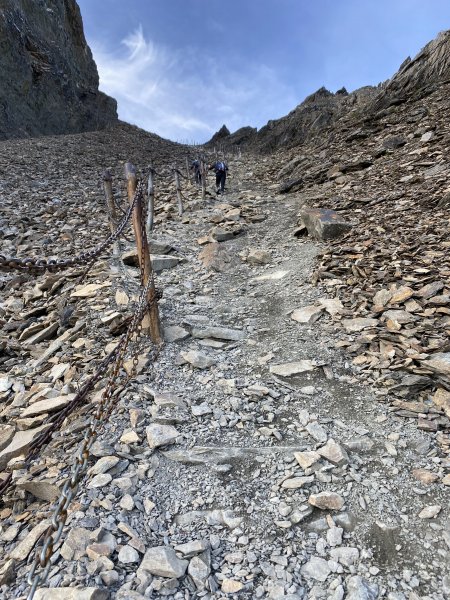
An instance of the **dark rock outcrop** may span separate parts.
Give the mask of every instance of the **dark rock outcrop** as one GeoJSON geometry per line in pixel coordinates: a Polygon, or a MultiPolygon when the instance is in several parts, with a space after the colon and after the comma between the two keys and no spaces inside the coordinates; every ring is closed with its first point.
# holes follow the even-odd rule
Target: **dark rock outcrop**
{"type": "Polygon", "coordinates": [[[0,139],[79,132],[100,129],[117,121],[116,101],[98,90],[98,75],[96,66],[84,36],[81,15],[76,0],[0,0],[0,76],[2,83],[0,90],[0,139]]]}
{"type": "Polygon", "coordinates": [[[230,132],[226,125],[224,124],[212,137],[210,141],[209,139],[208,145],[213,145],[221,142],[225,139],[226,139],[230,136],[230,132]]]}
{"type": "Polygon", "coordinates": [[[337,238],[351,229],[352,225],[344,219],[337,213],[333,210],[321,208],[314,208],[304,207],[300,212],[301,218],[308,231],[309,235],[318,240],[325,240],[337,238]]]}
{"type": "Polygon", "coordinates": [[[294,147],[314,137],[324,129],[332,126],[340,117],[366,103],[368,99],[374,98],[378,88],[368,86],[358,89],[350,94],[343,88],[334,93],[327,90],[323,87],[309,96],[305,100],[286,116],[276,120],[272,120],[259,130],[256,137],[255,146],[259,151],[270,152],[282,147],[294,147]]]}
{"type": "Polygon", "coordinates": [[[248,127],[243,127],[239,129],[230,135],[226,142],[232,145],[237,145],[239,146],[247,144],[252,143],[256,137],[257,133],[257,129],[247,126],[248,127]]]}
{"type": "Polygon", "coordinates": [[[404,61],[395,75],[382,86],[382,91],[378,94],[370,108],[375,111],[403,103],[408,99],[418,99],[435,91],[438,85],[450,79],[450,30],[442,32],[433,40],[426,45],[413,59],[409,57],[404,61]]]}
{"type": "Polygon", "coordinates": [[[218,144],[225,149],[234,147],[235,146],[248,146],[255,143],[257,135],[257,129],[249,126],[243,127],[231,134],[225,125],[204,145],[211,148],[218,144]]]}
{"type": "MultiPolygon", "coordinates": [[[[282,148],[291,148],[308,143],[327,130],[331,131],[339,125],[342,130],[349,129],[346,139],[348,143],[368,138],[378,131],[378,123],[390,109],[407,101],[418,100],[434,92],[441,85],[450,80],[450,31],[444,31],[422,49],[414,59],[407,58],[400,67],[397,73],[389,80],[375,87],[367,86],[350,93],[343,87],[334,94],[323,87],[312,94],[286,116],[279,119],[270,121],[247,143],[252,149],[265,153],[272,152],[282,148]]],[[[425,107],[417,107],[417,112],[408,116],[410,122],[420,121],[426,114],[425,107]]],[[[406,142],[397,140],[392,142],[397,148],[406,142]]],[[[390,149],[389,142],[383,149],[390,149]]]]}

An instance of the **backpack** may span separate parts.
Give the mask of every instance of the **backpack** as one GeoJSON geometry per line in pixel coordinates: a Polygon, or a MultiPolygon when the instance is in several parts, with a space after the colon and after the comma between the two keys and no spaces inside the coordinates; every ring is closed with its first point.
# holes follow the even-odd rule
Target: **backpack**
{"type": "Polygon", "coordinates": [[[217,170],[222,172],[226,171],[226,164],[223,162],[218,162],[217,165],[217,170]]]}

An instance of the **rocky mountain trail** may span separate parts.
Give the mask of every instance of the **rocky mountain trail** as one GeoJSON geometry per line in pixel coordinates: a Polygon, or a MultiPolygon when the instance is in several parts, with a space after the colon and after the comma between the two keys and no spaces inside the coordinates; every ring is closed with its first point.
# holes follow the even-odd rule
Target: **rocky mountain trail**
{"type": "MultiPolygon", "coordinates": [[[[140,356],[137,376],[119,396],[117,408],[93,447],[88,477],[72,504],[62,541],[40,598],[162,598],[340,598],[444,599],[450,588],[446,567],[450,534],[447,523],[449,463],[438,433],[400,415],[389,391],[374,386],[366,371],[349,358],[344,321],[368,317],[342,295],[352,285],[311,285],[319,256],[328,251],[323,243],[294,235],[303,198],[308,195],[328,205],[337,185],[346,199],[357,195],[352,185],[364,185],[355,169],[344,183],[312,184],[299,193],[280,195],[275,175],[285,159],[245,155],[229,160],[230,172],[225,195],[202,198],[199,189],[186,186],[186,212],[178,218],[173,182],[160,187],[152,242],[162,256],[176,258],[157,272],[157,285],[164,293],[159,305],[167,342],[153,361],[149,345],[140,356]]],[[[64,405],[116,339],[137,295],[138,270],[132,266],[132,242],[122,245],[128,265],[105,254],[79,285],[75,273],[15,278],[2,276],[2,326],[0,471],[21,455],[51,410],[64,405]]],[[[48,238],[49,254],[59,255],[60,248],[92,247],[93,233],[108,226],[98,177],[107,165],[116,174],[118,200],[122,163],[126,158],[145,166],[159,156],[161,169],[178,158],[182,166],[187,149],[121,127],[96,133],[4,144],[17,165],[10,178],[4,161],[1,180],[7,213],[5,240],[9,254],[34,255],[48,238]],[[61,213],[39,210],[59,188],[61,213]],[[27,222],[16,209],[19,198],[27,198],[27,222]],[[48,181],[30,195],[34,181],[48,181]]],[[[28,556],[51,519],[51,502],[57,498],[88,419],[103,389],[100,381],[91,397],[53,438],[28,473],[16,461],[12,487],[2,500],[0,592],[6,598],[24,597],[28,556]]],[[[420,418],[443,427],[444,412],[428,407],[420,418]]],[[[359,217],[348,237],[364,230],[363,213],[359,217]]],[[[330,245],[336,253],[343,238],[330,245]]]]}
{"type": "MultiPolygon", "coordinates": [[[[376,120],[376,127],[368,127],[364,136],[348,136],[348,128],[337,126],[331,134],[299,150],[275,154],[268,169],[262,165],[259,176],[267,181],[282,180],[279,191],[287,193],[297,202],[300,217],[305,207],[333,209],[342,221],[354,225],[346,235],[329,241],[312,278],[323,290],[339,298],[348,313],[341,318],[341,324],[348,337],[340,342],[353,356],[354,366],[367,378],[395,396],[399,414],[418,419],[418,427],[436,431],[443,448],[448,452],[449,385],[448,372],[449,296],[448,221],[446,149],[448,145],[446,83],[424,99],[407,101],[376,120]]],[[[300,219],[297,235],[305,235],[304,221],[300,219]]]]}

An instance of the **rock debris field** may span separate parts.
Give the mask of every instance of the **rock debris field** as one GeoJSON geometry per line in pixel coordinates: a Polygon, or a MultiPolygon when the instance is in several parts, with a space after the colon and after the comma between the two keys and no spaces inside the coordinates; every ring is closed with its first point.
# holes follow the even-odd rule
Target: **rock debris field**
{"type": "MultiPolygon", "coordinates": [[[[446,410],[429,399],[439,388],[445,401],[446,383],[421,385],[422,397],[412,388],[400,399],[382,385],[367,367],[370,347],[357,337],[365,327],[385,327],[356,300],[357,309],[316,276],[318,265],[332,250],[306,235],[298,218],[305,199],[299,193],[279,194],[278,164],[270,157],[257,160],[245,153],[229,159],[230,172],[225,195],[216,198],[211,178],[206,199],[184,180],[185,214],[177,216],[174,186],[168,177],[156,181],[156,217],[151,239],[158,288],[164,292],[159,305],[166,341],[154,363],[151,359],[151,343],[139,357],[138,375],[119,396],[115,410],[92,449],[88,474],[71,506],[65,530],[45,584],[34,596],[43,600],[228,598],[390,600],[445,599],[450,593],[448,554],[450,544],[446,410]],[[362,344],[369,353],[355,360],[362,344]]],[[[14,466],[13,481],[0,509],[0,598],[25,598],[32,548],[49,526],[53,507],[105,382],[100,382],[85,404],[69,418],[28,470],[17,462],[52,412],[65,405],[114,344],[135,303],[139,287],[130,228],[117,258],[105,252],[80,285],[77,270],[38,276],[3,272],[0,281],[0,479],[14,466]]],[[[126,207],[123,162],[130,159],[142,171],[152,157],[160,172],[172,161],[183,167],[187,149],[124,125],[102,132],[3,143],[0,171],[2,253],[10,255],[60,257],[93,247],[109,230],[101,183],[102,169],[111,168],[116,199],[126,207]]],[[[392,288],[375,305],[418,300],[413,283],[392,288]]],[[[349,177],[336,170],[329,181],[345,190],[349,184],[349,177]]],[[[398,332],[406,315],[392,314],[390,329],[398,332]]],[[[449,294],[447,282],[424,299],[449,294]]],[[[309,191],[310,202],[321,183],[312,178],[309,191]]],[[[390,312],[412,314],[395,305],[390,312]]],[[[325,199],[317,205],[337,208],[325,199]]],[[[349,295],[350,282],[339,290],[349,295]]],[[[433,307],[446,306],[442,297],[433,307]]]]}

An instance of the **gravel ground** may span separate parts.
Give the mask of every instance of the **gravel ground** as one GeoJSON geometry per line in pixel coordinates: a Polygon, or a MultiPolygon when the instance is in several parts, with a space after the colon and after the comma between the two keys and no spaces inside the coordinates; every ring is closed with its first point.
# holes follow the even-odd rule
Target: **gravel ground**
{"type": "MultiPolygon", "coordinates": [[[[157,226],[154,237],[171,238],[181,262],[157,275],[157,286],[165,290],[160,309],[167,336],[182,338],[167,342],[155,363],[144,365],[138,377],[121,396],[116,411],[95,445],[91,472],[72,506],[66,534],[47,581],[50,588],[71,587],[76,599],[104,596],[82,596],[74,588],[101,588],[117,599],[161,598],[186,599],[253,598],[320,599],[445,599],[450,592],[448,572],[448,489],[441,483],[447,465],[431,433],[418,431],[415,423],[392,414],[387,397],[365,383],[336,344],[342,335],[336,325],[339,315],[322,314],[318,322],[302,324],[291,319],[292,311],[324,299],[322,290],[309,284],[320,244],[294,237],[298,208],[295,202],[260,184],[252,177],[250,161],[245,157],[230,161],[229,189],[223,197],[192,200],[183,219],[173,218],[157,226]],[[224,222],[223,214],[239,208],[226,227],[239,235],[206,249],[215,259],[214,268],[207,268],[198,256],[205,249],[196,241],[224,222]],[[294,362],[293,374],[276,367],[294,362]]],[[[48,465],[57,462],[57,481],[67,474],[77,435],[66,444],[63,431],[42,459],[48,465]]],[[[26,564],[15,562],[16,579],[0,587],[0,598],[18,598],[25,593],[26,564]]],[[[15,520],[8,514],[0,538],[7,559],[28,531],[11,535],[15,520]]],[[[123,283],[116,263],[104,263],[92,277],[110,278],[114,288],[133,289],[133,282],[123,283]]],[[[49,505],[22,491],[22,509],[35,511],[36,521],[49,516],[49,505]]],[[[82,428],[89,406],[70,425],[73,431],[82,428]]],[[[53,589],[40,598],[60,598],[53,589]]]]}

